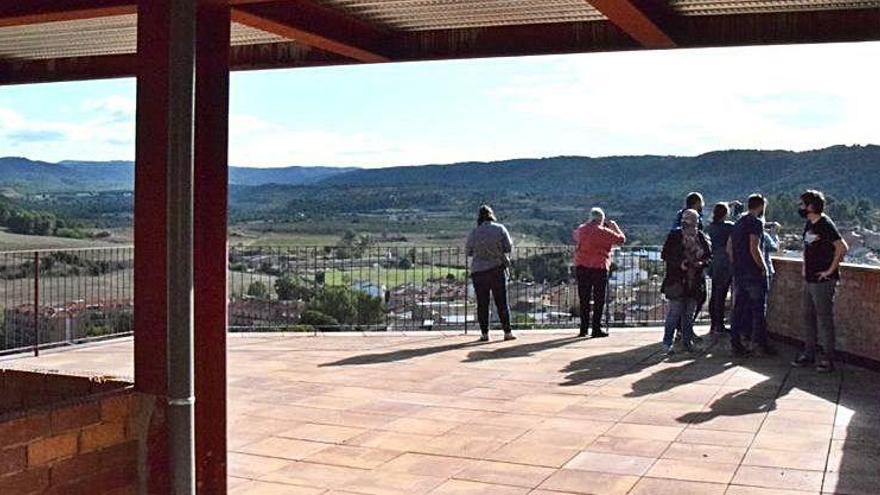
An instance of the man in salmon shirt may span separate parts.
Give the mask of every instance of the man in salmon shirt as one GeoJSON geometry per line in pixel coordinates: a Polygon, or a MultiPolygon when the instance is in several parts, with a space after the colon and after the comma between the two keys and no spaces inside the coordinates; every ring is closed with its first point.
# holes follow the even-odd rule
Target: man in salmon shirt
{"type": "Polygon", "coordinates": [[[580,337],[586,337],[592,308],[592,330],[591,337],[596,338],[609,336],[601,327],[608,276],[611,263],[611,251],[614,246],[625,243],[625,235],[614,221],[606,221],[604,212],[601,208],[595,207],[590,210],[590,221],[582,224],[573,232],[573,238],[576,244],[574,259],[580,305],[580,337]],[[591,298],[593,303],[591,308],[591,298]]]}

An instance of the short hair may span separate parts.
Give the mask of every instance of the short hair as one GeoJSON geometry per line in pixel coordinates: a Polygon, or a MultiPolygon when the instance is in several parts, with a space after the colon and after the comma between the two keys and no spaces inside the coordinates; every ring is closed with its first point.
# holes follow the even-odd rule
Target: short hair
{"type": "Polygon", "coordinates": [[[704,201],[702,194],[698,192],[691,192],[686,196],[685,205],[687,208],[691,209],[699,203],[703,203],[704,201]]]}
{"type": "Polygon", "coordinates": [[[492,208],[488,205],[485,204],[480,206],[479,211],[477,224],[480,225],[486,221],[497,222],[496,217],[492,208]]]}
{"type": "Polygon", "coordinates": [[[713,211],[713,222],[719,222],[723,220],[728,216],[730,211],[728,204],[723,202],[719,202],[714,206],[713,211]]]}
{"type": "Polygon", "coordinates": [[[766,206],[767,202],[765,197],[760,194],[752,194],[748,199],[747,208],[750,210],[761,207],[766,206]]]}
{"type": "Polygon", "coordinates": [[[812,206],[813,212],[819,214],[823,213],[826,203],[826,199],[823,193],[817,190],[808,190],[801,194],[800,198],[805,206],[812,206]]]}
{"type": "Polygon", "coordinates": [[[597,221],[603,221],[605,218],[605,212],[599,207],[593,207],[590,211],[590,216],[592,220],[597,221]]]}

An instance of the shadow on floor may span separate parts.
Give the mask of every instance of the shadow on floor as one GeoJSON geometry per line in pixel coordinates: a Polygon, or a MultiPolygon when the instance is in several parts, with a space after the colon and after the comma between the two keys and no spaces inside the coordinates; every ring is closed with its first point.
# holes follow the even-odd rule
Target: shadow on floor
{"type": "Polygon", "coordinates": [[[463,362],[476,362],[488,360],[518,358],[531,356],[538,352],[561,347],[577,342],[583,342],[585,339],[581,337],[573,336],[561,338],[501,347],[490,351],[474,351],[469,353],[467,357],[463,362]]]}
{"type": "Polygon", "coordinates": [[[425,347],[421,347],[402,349],[381,353],[364,354],[350,357],[333,362],[320,364],[319,367],[374,364],[401,361],[451,351],[488,344],[487,342],[473,341],[467,342],[425,347]]]}

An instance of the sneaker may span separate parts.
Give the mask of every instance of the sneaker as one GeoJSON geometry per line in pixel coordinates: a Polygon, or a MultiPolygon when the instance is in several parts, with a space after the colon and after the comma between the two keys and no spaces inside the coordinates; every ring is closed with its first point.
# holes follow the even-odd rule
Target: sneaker
{"type": "Polygon", "coordinates": [[[759,348],[763,354],[763,355],[767,356],[772,357],[778,356],[779,353],[775,347],[768,343],[760,344],[759,348]]]}
{"type": "Polygon", "coordinates": [[[704,340],[703,337],[695,335],[692,340],[693,343],[695,344],[699,344],[703,343],[704,340]]]}
{"type": "Polygon", "coordinates": [[[579,332],[578,337],[581,338],[585,338],[589,336],[589,332],[584,330],[583,330],[579,332]]]}
{"type": "Polygon", "coordinates": [[[479,342],[487,342],[489,341],[489,337],[488,334],[482,334],[479,339],[479,342]]]}
{"type": "Polygon", "coordinates": [[[600,330],[601,331],[593,331],[591,335],[592,338],[602,338],[607,337],[610,335],[606,332],[604,332],[600,330]]]}
{"type": "Polygon", "coordinates": [[[675,350],[673,345],[664,345],[664,354],[667,356],[672,356],[675,354],[675,350]]]}
{"type": "Polygon", "coordinates": [[[813,365],[815,361],[814,357],[808,355],[804,353],[800,353],[792,362],[791,365],[795,367],[805,367],[813,365]]]}
{"type": "Polygon", "coordinates": [[[835,368],[833,362],[827,359],[822,359],[818,361],[816,367],[816,371],[820,373],[829,373],[833,372],[835,368]]]}
{"type": "Polygon", "coordinates": [[[511,333],[513,332],[506,332],[503,339],[505,341],[510,341],[515,340],[518,338],[511,333]]]}

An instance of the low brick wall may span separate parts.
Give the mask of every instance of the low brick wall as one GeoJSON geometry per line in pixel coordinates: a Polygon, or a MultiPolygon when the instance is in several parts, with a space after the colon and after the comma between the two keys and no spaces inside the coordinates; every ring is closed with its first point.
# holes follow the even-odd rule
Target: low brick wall
{"type": "MultiPolygon", "coordinates": [[[[880,268],[846,264],[841,267],[841,279],[835,302],[835,318],[837,334],[837,349],[850,357],[854,363],[880,369],[880,268]]],[[[802,341],[802,323],[803,319],[801,307],[803,286],[804,282],[801,273],[801,261],[793,259],[776,259],[774,263],[777,272],[771,292],[768,313],[769,330],[785,339],[802,341]]]]}
{"type": "Polygon", "coordinates": [[[161,493],[149,487],[151,448],[164,434],[164,415],[157,413],[155,397],[135,393],[128,384],[53,374],[2,371],[3,389],[11,391],[23,407],[13,411],[10,400],[5,414],[0,415],[0,495],[55,494],[61,495],[161,493]]]}

